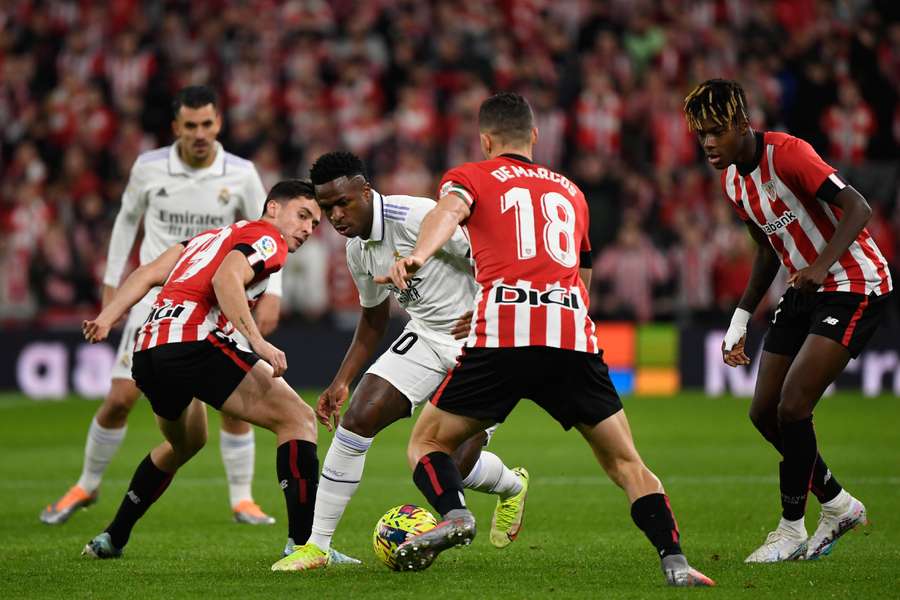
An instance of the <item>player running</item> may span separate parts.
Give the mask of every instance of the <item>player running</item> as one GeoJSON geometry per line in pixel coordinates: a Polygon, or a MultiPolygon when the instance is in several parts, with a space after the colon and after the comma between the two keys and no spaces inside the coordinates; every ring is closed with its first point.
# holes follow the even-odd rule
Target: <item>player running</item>
{"type": "MultiPolygon", "coordinates": [[[[147,264],[173,245],[206,230],[234,223],[239,213],[245,217],[254,218],[261,213],[266,193],[253,163],[226,152],[216,140],[221,124],[214,93],[207,87],[193,86],[180,90],[174,102],[173,131],[177,139],[173,145],[141,154],[133,166],[111,236],[103,292],[103,305],[108,304],[118,286],[141,222],[144,226],[144,236],[140,251],[140,264],[147,264]]],[[[78,509],[95,503],[103,474],[124,439],[128,416],[141,394],[131,377],[132,351],[136,331],[147,318],[158,289],[154,289],[131,310],[124,328],[113,368],[110,390],[91,423],[86,442],[82,474],[77,482],[58,500],[44,509],[39,519],[46,524],[63,524],[78,509]]],[[[220,447],[228,481],[233,516],[238,523],[268,524],[275,523],[253,500],[251,490],[255,458],[254,430],[247,424],[223,415],[220,447]]],[[[261,334],[268,335],[277,324],[280,303],[281,277],[279,273],[272,277],[271,286],[256,306],[255,314],[261,334]]]]}
{"type": "Polygon", "coordinates": [[[737,82],[713,78],[696,87],[685,99],[684,109],[690,128],[696,132],[711,165],[722,171],[722,190],[748,228],[758,247],[752,274],[728,328],[722,347],[724,361],[732,367],[750,364],[744,345],[747,323],[783,264],[789,272],[789,288],[780,300],[766,337],[749,417],[763,436],[784,456],[780,466],[782,517],[777,527],[745,561],[752,563],[816,558],[830,552],[838,537],[867,520],[865,506],[841,487],[819,454],[812,418],[814,408],[828,386],[838,377],[851,357],[857,357],[879,324],[893,287],[887,263],[865,227],[872,211],[864,198],[804,141],[780,132],[755,132],[750,125],[744,91],[737,82]],[[808,538],[803,519],[810,488],[821,504],[821,513],[816,531],[808,538]]]}
{"type": "Polygon", "coordinates": [[[97,318],[84,323],[84,335],[90,343],[105,340],[113,324],[154,286],[163,285],[146,320],[136,334],[132,371],[136,384],[147,397],[166,440],[150,452],[138,466],[112,523],[84,547],[83,554],[98,558],[120,557],[135,524],[167,488],[177,470],[202,448],[207,438],[206,410],[201,401],[229,415],[271,430],[277,437],[276,469],[287,507],[289,537],[305,541],[309,535],[318,479],[317,428],[313,411],[281,377],[288,365],[284,353],[264,339],[251,315],[251,307],[264,292],[270,276],[282,268],[289,252],[297,251],[318,224],[321,214],[310,183],[292,180],[277,183],[268,194],[260,220],[244,221],[203,233],[169,249],[131,274],[97,318]],[[236,329],[249,341],[252,351],[237,343],[232,335],[236,329]]]}
{"type": "Polygon", "coordinates": [[[531,398],[568,430],[573,426],[585,437],[608,476],[625,491],[631,506],[631,517],[656,548],[668,583],[677,586],[711,586],[713,581],[689,565],[679,544],[680,534],[660,481],[644,464],[634,446],[627,418],[602,358],[587,305],[590,268],[587,206],[582,192],[568,178],[532,162],[532,151],[538,134],[530,104],[518,94],[500,93],[484,101],[479,112],[480,141],[487,160],[451,169],[442,179],[439,201],[422,222],[414,250],[390,267],[390,281],[404,292],[461,224],[465,225],[473,251],[478,287],[471,330],[462,354],[415,424],[408,451],[415,484],[443,517],[437,528],[406,541],[398,550],[398,561],[403,569],[424,569],[446,548],[471,542],[475,535],[475,519],[465,505],[460,474],[449,455],[474,433],[504,420],[523,396],[531,398]]]}
{"type": "MultiPolygon", "coordinates": [[[[366,180],[364,162],[349,152],[333,152],[319,157],[310,171],[320,207],[337,231],[348,238],[346,249],[348,267],[358,289],[362,311],[353,340],[331,385],[320,396],[317,409],[318,419],[330,429],[337,428],[323,465],[310,542],[285,561],[287,568],[308,569],[326,566],[330,543],[345,508],[358,487],[363,472],[366,454],[376,435],[392,423],[411,416],[414,409],[428,399],[454,364],[462,343],[451,335],[457,318],[469,309],[477,287],[472,276],[469,243],[458,227],[429,264],[419,271],[404,291],[374,283],[373,274],[386,272],[398,256],[409,254],[414,245],[423,217],[436,204],[430,199],[400,195],[381,196],[366,180]],[[337,425],[340,409],[349,396],[349,387],[364,365],[369,362],[387,330],[391,291],[412,318],[397,340],[367,371],[355,391],[350,406],[337,425]]],[[[483,450],[494,430],[476,432],[452,455],[461,473],[465,473],[464,487],[498,495],[490,537],[492,544],[500,549],[514,541],[522,524],[529,477],[525,468],[508,469],[497,455],[483,450]]]]}

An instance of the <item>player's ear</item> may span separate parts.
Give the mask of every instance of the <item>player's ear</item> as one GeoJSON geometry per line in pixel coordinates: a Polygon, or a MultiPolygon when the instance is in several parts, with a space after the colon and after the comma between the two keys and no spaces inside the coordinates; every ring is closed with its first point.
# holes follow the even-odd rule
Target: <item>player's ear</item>
{"type": "Polygon", "coordinates": [[[481,132],[479,135],[481,147],[485,158],[490,158],[490,154],[492,145],[492,141],[489,135],[485,133],[481,132]]]}
{"type": "Polygon", "coordinates": [[[531,145],[533,146],[537,144],[539,132],[537,127],[536,126],[532,128],[531,133],[531,145]]]}

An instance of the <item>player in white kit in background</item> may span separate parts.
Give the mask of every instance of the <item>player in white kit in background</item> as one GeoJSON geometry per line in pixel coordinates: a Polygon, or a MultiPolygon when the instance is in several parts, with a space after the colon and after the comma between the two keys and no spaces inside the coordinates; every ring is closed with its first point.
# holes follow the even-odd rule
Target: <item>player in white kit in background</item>
{"type": "MultiPolygon", "coordinates": [[[[349,152],[334,152],[318,157],[310,173],[320,208],[338,232],[348,238],[346,249],[348,266],[358,289],[362,311],[353,340],[332,383],[320,396],[316,412],[320,422],[336,432],[323,464],[310,540],[294,554],[293,568],[300,570],[323,567],[333,561],[326,558],[333,536],[344,511],[361,480],[366,454],[378,432],[396,421],[411,416],[415,408],[428,400],[454,365],[462,344],[452,333],[467,326],[476,287],[471,268],[469,243],[460,228],[436,258],[422,268],[410,287],[403,292],[374,282],[374,275],[385,273],[398,257],[407,255],[414,247],[422,217],[435,205],[431,199],[400,195],[382,196],[366,180],[364,163],[349,152]],[[387,329],[392,290],[411,319],[397,340],[366,372],[355,391],[347,412],[340,418],[340,409],[349,396],[350,384],[374,354],[387,329]]],[[[495,428],[473,435],[454,455],[467,488],[498,495],[491,535],[492,544],[501,549],[514,540],[522,523],[529,478],[525,468],[508,469],[497,455],[483,450],[495,428]]]]}
{"type": "MultiPolygon", "coordinates": [[[[214,91],[204,86],[190,86],[179,91],[173,104],[173,127],[176,143],[140,155],[133,166],[111,236],[103,290],[103,306],[107,305],[118,287],[142,220],[145,234],[140,248],[140,264],[147,264],[173,245],[193,237],[203,231],[232,224],[242,217],[256,219],[261,214],[266,192],[255,168],[251,162],[226,152],[216,138],[222,126],[214,91]]],[[[111,388],[89,427],[81,478],[58,500],[44,509],[39,518],[46,524],[63,524],[76,510],[95,503],[103,474],[124,439],[128,415],[141,394],[131,376],[132,349],[136,332],[146,319],[160,288],[155,288],[129,312],[111,375],[111,388]]],[[[251,492],[255,455],[254,434],[250,424],[223,415],[220,446],[228,481],[231,506],[235,520],[240,523],[271,524],[276,522],[253,501],[251,492]]],[[[280,307],[281,273],[271,276],[267,291],[257,304],[254,316],[262,335],[268,335],[276,328],[280,307]]]]}

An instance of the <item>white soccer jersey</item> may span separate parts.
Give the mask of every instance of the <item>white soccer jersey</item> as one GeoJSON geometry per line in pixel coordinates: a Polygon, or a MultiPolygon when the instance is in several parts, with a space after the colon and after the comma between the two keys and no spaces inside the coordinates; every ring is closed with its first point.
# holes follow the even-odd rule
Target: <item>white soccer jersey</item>
{"type": "MultiPolygon", "coordinates": [[[[140,263],[145,264],[152,261],[174,244],[187,240],[204,231],[229,225],[237,221],[239,215],[251,220],[261,217],[266,192],[253,163],[225,151],[219,142],[215,142],[215,161],[207,168],[191,169],[182,162],[175,144],[141,154],[133,166],[114,225],[109,247],[104,284],[119,287],[121,277],[142,219],[144,224],[144,236],[140,251],[140,263]]],[[[281,296],[281,274],[277,273],[270,278],[267,292],[281,296]]],[[[147,296],[152,300],[160,289],[155,287],[147,296]]]]}
{"type": "Polygon", "coordinates": [[[401,195],[382,196],[373,190],[373,224],[369,239],[355,238],[348,240],[346,250],[348,266],[358,290],[361,307],[374,307],[384,302],[392,291],[411,317],[411,325],[419,335],[439,343],[461,345],[461,341],[454,340],[450,334],[453,323],[464,313],[471,310],[476,287],[472,271],[469,242],[459,227],[450,240],[414,276],[406,290],[401,291],[393,286],[375,284],[374,276],[386,275],[398,257],[410,255],[415,246],[422,220],[436,204],[431,199],[401,195]]]}

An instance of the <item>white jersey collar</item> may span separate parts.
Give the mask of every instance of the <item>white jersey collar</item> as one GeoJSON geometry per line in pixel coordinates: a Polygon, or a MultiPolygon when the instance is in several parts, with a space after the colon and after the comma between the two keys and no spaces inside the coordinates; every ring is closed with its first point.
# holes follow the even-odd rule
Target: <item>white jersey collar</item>
{"type": "Polygon", "coordinates": [[[369,238],[360,238],[364,241],[379,242],[383,240],[384,232],[383,200],[381,195],[372,188],[372,201],[373,219],[372,226],[369,238]]]}
{"type": "Polygon", "coordinates": [[[211,165],[202,169],[192,169],[183,163],[179,155],[178,150],[178,143],[177,141],[170,146],[168,162],[168,170],[171,175],[181,174],[182,175],[192,176],[199,172],[225,175],[225,152],[223,147],[219,141],[214,142],[215,159],[211,165]]]}

